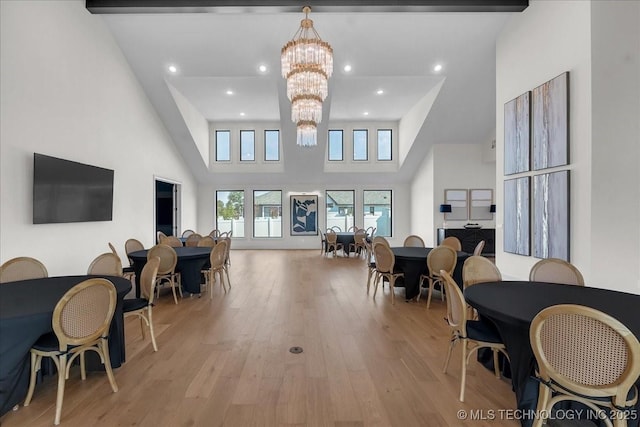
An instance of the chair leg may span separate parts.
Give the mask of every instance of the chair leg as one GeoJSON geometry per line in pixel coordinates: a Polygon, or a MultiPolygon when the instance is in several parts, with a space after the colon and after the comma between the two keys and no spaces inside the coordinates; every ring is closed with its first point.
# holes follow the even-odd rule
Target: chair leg
{"type": "Polygon", "coordinates": [[[373,271],[370,267],[368,270],[367,291],[367,294],[369,294],[370,286],[371,279],[373,275],[373,271]]]}
{"type": "Polygon", "coordinates": [[[450,346],[449,346],[443,369],[443,373],[446,373],[448,368],[453,349],[457,341],[458,341],[454,331],[451,332],[450,342],[450,346]]]}
{"type": "Polygon", "coordinates": [[[373,298],[374,300],[377,292],[379,282],[382,276],[381,274],[377,274],[377,275],[374,282],[374,291],[373,298]]]}
{"type": "Polygon", "coordinates": [[[67,354],[63,354],[59,356],[58,382],[56,402],[56,409],[54,422],[55,426],[60,424],[62,406],[63,402],[64,392],[66,377],[65,373],[67,369],[67,354]]]}
{"type": "Polygon", "coordinates": [[[231,284],[228,271],[228,266],[226,266],[223,268],[227,279],[227,284],[229,289],[231,288],[231,284]]]}
{"type": "MultiPolygon", "coordinates": [[[[86,367],[85,356],[85,352],[83,351],[80,355],[80,360],[81,374],[81,378],[83,381],[86,380],[86,367]]],[[[68,379],[68,370],[67,372],[66,379],[68,379]]]]}
{"type": "Polygon", "coordinates": [[[141,334],[143,341],[145,338],[145,321],[143,316],[139,315],[140,324],[141,328],[141,334]]]}
{"type": "Polygon", "coordinates": [[[174,300],[174,301],[177,306],[178,302],[175,287],[175,281],[174,277],[171,277],[170,282],[171,287],[174,300]]]}
{"type": "Polygon", "coordinates": [[[154,330],[152,316],[152,309],[150,305],[147,309],[148,317],[148,321],[151,339],[154,352],[158,351],[154,330]]]}
{"type": "Polygon", "coordinates": [[[467,355],[467,340],[463,339],[461,343],[462,351],[462,355],[461,360],[462,364],[461,369],[461,383],[460,394],[459,398],[460,402],[464,402],[464,397],[466,381],[467,355]]]}
{"type": "Polygon", "coordinates": [[[424,276],[421,275],[419,282],[418,290],[418,294],[416,298],[416,302],[419,302],[420,300],[421,295],[422,291],[422,286],[424,282],[424,276]]]}
{"type": "MultiPolygon", "coordinates": [[[[539,387],[537,407],[536,408],[536,413],[541,414],[545,411],[548,401],[551,396],[550,389],[544,383],[540,383],[539,387]]],[[[545,420],[541,417],[535,417],[533,422],[532,427],[542,427],[545,420]]]]}
{"type": "Polygon", "coordinates": [[[208,285],[207,292],[209,292],[210,298],[212,301],[213,297],[213,289],[215,281],[215,273],[213,269],[213,268],[209,270],[209,274],[210,276],[208,280],[208,285]]]}
{"type": "Polygon", "coordinates": [[[37,373],[40,368],[40,363],[42,356],[36,354],[31,351],[31,366],[30,381],[27,395],[24,404],[25,407],[29,405],[34,393],[36,379],[37,373]]]}
{"type": "Polygon", "coordinates": [[[394,285],[396,277],[392,274],[391,274],[389,279],[391,296],[391,302],[393,306],[395,304],[394,291],[394,285]]]}
{"type": "Polygon", "coordinates": [[[109,350],[108,345],[108,340],[104,337],[100,342],[99,346],[103,355],[104,359],[104,366],[111,386],[114,393],[118,391],[118,387],[115,381],[110,360],[109,350]]]}
{"type": "Polygon", "coordinates": [[[498,355],[498,350],[494,348],[492,348],[493,358],[494,367],[494,371],[496,378],[500,379],[500,373],[498,355]]]}
{"type": "Polygon", "coordinates": [[[428,294],[427,305],[427,309],[429,309],[432,296],[432,294],[434,287],[434,281],[430,276],[428,279],[429,283],[428,294]]]}

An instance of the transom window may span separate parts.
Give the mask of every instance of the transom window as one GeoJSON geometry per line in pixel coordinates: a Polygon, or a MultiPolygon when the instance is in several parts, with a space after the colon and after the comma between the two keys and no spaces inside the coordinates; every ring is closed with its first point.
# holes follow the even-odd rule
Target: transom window
{"type": "Polygon", "coordinates": [[[343,130],[329,130],[328,147],[328,161],[344,161],[343,146],[343,130]]]}
{"type": "Polygon", "coordinates": [[[382,161],[388,161],[392,160],[392,131],[389,129],[378,129],[377,132],[377,160],[382,161]]]}
{"type": "Polygon", "coordinates": [[[280,161],[279,143],[279,130],[266,130],[264,134],[264,145],[265,161],[280,161]]]}
{"type": "Polygon", "coordinates": [[[353,161],[364,161],[368,160],[368,130],[353,130],[353,161]]]}
{"type": "Polygon", "coordinates": [[[230,161],[231,159],[230,155],[231,151],[230,132],[229,130],[218,130],[215,132],[216,138],[216,161],[230,161]]]}
{"type": "Polygon", "coordinates": [[[240,161],[255,161],[255,131],[251,130],[241,130],[240,133],[240,161]]]}

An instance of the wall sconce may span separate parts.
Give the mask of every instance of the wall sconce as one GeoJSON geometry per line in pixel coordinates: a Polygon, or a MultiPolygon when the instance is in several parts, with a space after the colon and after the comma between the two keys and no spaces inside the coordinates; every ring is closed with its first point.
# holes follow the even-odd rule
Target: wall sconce
{"type": "MultiPolygon", "coordinates": [[[[445,218],[446,217],[446,213],[450,213],[452,212],[452,208],[451,204],[441,204],[439,208],[440,213],[441,213],[445,214],[445,218]]],[[[446,229],[446,219],[443,222],[443,229],[446,229]]]]}

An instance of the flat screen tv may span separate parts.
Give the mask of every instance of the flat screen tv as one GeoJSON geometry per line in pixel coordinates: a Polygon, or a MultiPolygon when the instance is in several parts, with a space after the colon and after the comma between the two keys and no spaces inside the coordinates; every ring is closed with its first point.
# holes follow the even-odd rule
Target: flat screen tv
{"type": "Polygon", "coordinates": [[[112,221],[113,195],[113,184],[114,170],[107,169],[57,158],[34,152],[33,195],[33,224],[99,221],[112,221]]]}

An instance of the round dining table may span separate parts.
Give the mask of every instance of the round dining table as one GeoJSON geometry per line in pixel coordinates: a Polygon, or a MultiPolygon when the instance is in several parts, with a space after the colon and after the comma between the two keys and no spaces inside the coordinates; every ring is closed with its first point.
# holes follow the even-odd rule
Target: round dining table
{"type": "MultiPolygon", "coordinates": [[[[397,287],[405,286],[406,300],[410,300],[416,297],[420,291],[420,275],[429,273],[426,262],[426,259],[429,253],[433,248],[414,247],[392,247],[391,249],[395,257],[395,267],[404,273],[404,279],[401,279],[396,282],[397,287]]],[[[462,286],[462,266],[464,262],[470,255],[465,252],[457,252],[457,260],[453,275],[454,279],[459,286],[462,286]]]]}
{"type": "MultiPolygon", "coordinates": [[[[177,255],[177,260],[176,271],[180,273],[182,286],[185,291],[192,294],[201,294],[201,272],[203,268],[209,261],[210,254],[212,249],[211,247],[174,247],[177,255]]],[[[143,268],[147,261],[147,256],[148,250],[141,250],[129,253],[128,256],[132,261],[135,274],[136,293],[136,297],[140,297],[140,287],[139,280],[143,268]]]]}
{"type": "MultiPolygon", "coordinates": [[[[577,286],[540,282],[518,281],[501,281],[503,282],[480,283],[467,288],[464,292],[467,303],[476,309],[480,316],[491,321],[495,324],[506,347],[509,358],[513,388],[516,394],[517,405],[520,410],[533,411],[536,407],[539,383],[535,380],[534,371],[536,364],[534,355],[529,342],[529,330],[531,322],[538,312],[547,307],[560,304],[574,304],[591,307],[606,313],[622,322],[636,337],[640,337],[640,316],[638,312],[640,305],[640,295],[593,287],[577,286]]],[[[533,420],[524,418],[521,425],[530,426],[533,420]]],[[[631,421],[630,425],[638,426],[638,419],[631,421]]],[[[640,416],[640,403],[634,412],[640,416]]]]}
{"type": "MultiPolygon", "coordinates": [[[[103,277],[113,283],[117,292],[117,302],[109,333],[109,349],[112,368],[118,368],[125,360],[125,347],[123,305],[123,299],[131,289],[131,282],[123,277],[83,275],[84,276],[67,276],[33,279],[4,283],[0,284],[0,416],[24,400],[28,388],[30,373],[30,349],[41,335],[52,332],[52,317],[55,306],[64,294],[74,286],[89,278],[103,277]]],[[[87,369],[102,369],[98,357],[93,358],[94,352],[88,352],[87,357],[87,369]]]]}

